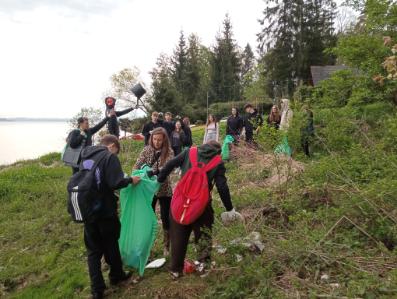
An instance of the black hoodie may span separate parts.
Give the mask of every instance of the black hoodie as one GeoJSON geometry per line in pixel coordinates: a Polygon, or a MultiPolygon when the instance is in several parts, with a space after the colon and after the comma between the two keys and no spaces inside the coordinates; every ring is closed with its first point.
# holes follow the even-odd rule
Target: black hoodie
{"type": "Polygon", "coordinates": [[[120,162],[117,156],[107,151],[109,150],[104,146],[93,146],[85,148],[82,152],[81,156],[82,166],[84,162],[90,160],[96,161],[100,153],[104,151],[108,152],[106,156],[98,165],[95,176],[96,176],[96,181],[99,186],[99,190],[101,195],[102,205],[96,218],[107,218],[117,216],[117,198],[114,193],[114,191],[125,187],[132,182],[130,177],[124,177],[120,162]]]}
{"type": "Polygon", "coordinates": [[[226,134],[229,135],[236,136],[240,135],[243,125],[243,119],[238,114],[235,116],[232,115],[228,117],[227,122],[226,134]]]}
{"type": "MultiPolygon", "coordinates": [[[[233,209],[229,188],[227,184],[227,180],[225,175],[226,169],[223,162],[215,168],[207,173],[208,179],[208,185],[211,191],[213,187],[213,183],[214,181],[221,199],[227,211],[229,211],[233,209]]],[[[160,172],[158,176],[158,182],[163,183],[167,176],[171,173],[173,169],[177,167],[181,167],[182,172],[182,176],[186,173],[189,168],[191,168],[191,164],[189,158],[189,150],[185,150],[180,154],[173,159],[166,163],[160,172]]],[[[218,154],[221,154],[221,148],[213,146],[209,144],[204,144],[198,148],[198,162],[202,162],[207,163],[214,157],[218,154]]]]}

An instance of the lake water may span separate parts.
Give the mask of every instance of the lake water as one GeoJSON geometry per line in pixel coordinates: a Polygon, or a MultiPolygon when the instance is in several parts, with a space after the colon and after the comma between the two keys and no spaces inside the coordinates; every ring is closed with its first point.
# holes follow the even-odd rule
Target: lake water
{"type": "Polygon", "coordinates": [[[0,165],[8,164],[25,159],[33,159],[51,152],[61,152],[61,151],[65,145],[65,140],[70,129],[68,122],[28,121],[0,121],[0,165]]]}

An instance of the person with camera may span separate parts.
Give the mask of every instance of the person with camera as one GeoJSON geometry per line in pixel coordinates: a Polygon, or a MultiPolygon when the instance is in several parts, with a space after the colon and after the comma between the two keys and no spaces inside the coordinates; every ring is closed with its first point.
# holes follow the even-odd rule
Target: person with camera
{"type": "MultiPolygon", "coordinates": [[[[83,149],[88,146],[92,146],[92,136],[100,130],[108,122],[109,116],[116,115],[113,109],[107,117],[106,117],[93,127],[90,127],[89,119],[86,117],[79,117],[77,121],[78,125],[78,128],[73,130],[69,135],[67,140],[70,147],[74,149],[81,147],[83,149]]],[[[78,167],[72,167],[74,175],[79,169],[78,167]]]]}

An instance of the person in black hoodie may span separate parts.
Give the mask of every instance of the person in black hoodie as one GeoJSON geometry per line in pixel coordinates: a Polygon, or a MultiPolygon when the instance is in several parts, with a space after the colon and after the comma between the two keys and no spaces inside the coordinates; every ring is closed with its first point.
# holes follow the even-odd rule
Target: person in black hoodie
{"type": "Polygon", "coordinates": [[[244,109],[247,114],[246,119],[245,117],[244,123],[246,138],[246,142],[249,143],[253,143],[254,139],[253,136],[254,132],[258,135],[259,129],[263,124],[263,120],[262,116],[258,113],[257,109],[253,108],[254,107],[250,104],[245,104],[244,109]]]}
{"type": "Polygon", "coordinates": [[[106,263],[110,266],[109,280],[111,284],[115,285],[130,278],[132,273],[124,273],[122,266],[122,262],[118,242],[121,225],[118,217],[117,208],[117,198],[114,193],[115,190],[126,187],[129,183],[136,184],[140,181],[140,177],[124,177],[120,162],[117,156],[120,149],[118,138],[112,135],[105,135],[101,141],[100,146],[92,146],[84,149],[81,156],[82,160],[81,167],[90,169],[97,159],[104,151],[108,152],[104,159],[99,162],[96,171],[96,182],[99,187],[99,192],[101,195],[101,204],[96,209],[95,215],[84,223],[84,240],[88,255],[87,259],[90,279],[91,279],[91,290],[93,298],[102,298],[106,287],[101,270],[101,260],[104,255],[106,263]]]}
{"type": "Polygon", "coordinates": [[[227,120],[226,135],[231,135],[234,139],[235,142],[238,142],[243,126],[243,120],[239,115],[238,111],[236,108],[232,108],[232,115],[229,116],[227,120]]]}
{"type": "Polygon", "coordinates": [[[164,122],[160,122],[158,118],[159,118],[159,113],[155,111],[153,111],[151,116],[151,120],[149,123],[145,124],[142,131],[142,134],[145,138],[145,145],[148,145],[148,143],[151,133],[155,128],[162,127],[162,123],[164,122]]]}
{"type": "MultiPolygon", "coordinates": [[[[106,117],[100,122],[96,125],[90,129],[89,119],[86,117],[79,117],[77,121],[78,123],[78,128],[71,131],[68,137],[68,142],[71,148],[75,149],[83,144],[85,148],[92,145],[92,136],[96,133],[106,124],[110,117],[106,117]]],[[[79,169],[73,167],[73,174],[77,172],[79,169]]],[[[109,114],[112,115],[114,114],[114,111],[109,114]]]]}
{"type": "Polygon", "coordinates": [[[134,110],[134,108],[130,108],[120,111],[114,111],[116,100],[115,98],[111,97],[107,97],[106,99],[105,97],[106,111],[106,116],[109,117],[107,124],[107,129],[108,127],[109,134],[113,135],[119,138],[120,134],[119,124],[117,118],[130,112],[134,110]]]}
{"type": "Polygon", "coordinates": [[[192,133],[190,126],[190,121],[188,117],[184,117],[183,119],[182,128],[184,132],[185,136],[185,141],[184,146],[189,147],[193,146],[192,133]]]}
{"type": "Polygon", "coordinates": [[[175,123],[172,119],[172,114],[170,112],[166,112],[165,115],[165,119],[162,123],[162,127],[167,131],[168,137],[169,138],[171,139],[172,132],[174,131],[175,127],[175,123]]]}
{"type": "MultiPolygon", "coordinates": [[[[194,231],[199,263],[198,270],[202,271],[204,267],[209,265],[211,257],[212,239],[211,231],[214,220],[214,212],[212,207],[211,198],[202,215],[194,223],[187,225],[183,225],[176,222],[171,215],[170,218],[171,259],[171,274],[173,278],[177,278],[182,275],[184,261],[191,232],[194,231]]],[[[231,221],[242,217],[233,207],[225,173],[226,169],[223,162],[214,169],[208,172],[208,186],[210,186],[210,195],[215,182],[220,197],[227,211],[223,213],[222,220],[227,221],[231,221]]],[[[189,158],[189,150],[186,150],[165,164],[158,175],[157,179],[159,183],[163,183],[171,172],[176,168],[180,166],[183,176],[191,166],[189,158]]],[[[208,163],[212,158],[221,153],[221,145],[217,142],[212,140],[198,148],[198,162],[208,163]]]]}

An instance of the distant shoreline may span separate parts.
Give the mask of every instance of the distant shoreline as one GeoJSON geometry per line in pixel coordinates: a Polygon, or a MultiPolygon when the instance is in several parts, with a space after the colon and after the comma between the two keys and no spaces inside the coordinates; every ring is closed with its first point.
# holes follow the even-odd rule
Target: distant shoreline
{"type": "Polygon", "coordinates": [[[24,118],[20,117],[22,118],[0,118],[0,122],[66,122],[70,120],[66,118],[65,119],[61,118],[24,118]]]}

